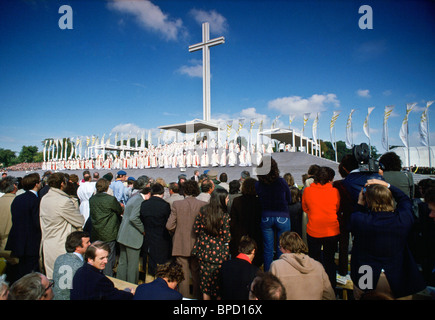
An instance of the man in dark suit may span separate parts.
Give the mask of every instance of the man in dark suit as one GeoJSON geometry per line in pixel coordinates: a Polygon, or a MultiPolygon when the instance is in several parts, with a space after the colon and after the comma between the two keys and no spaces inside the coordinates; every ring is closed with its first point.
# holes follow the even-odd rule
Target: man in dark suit
{"type": "Polygon", "coordinates": [[[145,236],[145,243],[149,257],[148,264],[148,273],[153,276],[155,276],[157,265],[166,263],[171,257],[171,238],[169,232],[166,228],[166,223],[171,212],[170,204],[163,199],[164,191],[164,187],[158,183],[154,183],[151,187],[151,196],[149,200],[141,202],[140,213],[140,218],[144,226],[145,236]]]}
{"type": "Polygon", "coordinates": [[[129,290],[120,290],[115,287],[113,283],[103,272],[107,263],[109,254],[111,249],[107,243],[100,241],[95,241],[86,249],[85,258],[86,261],[82,267],[77,270],[73,278],[72,288],[70,292],[70,296],[71,300],[132,300],[134,293],[134,288],[130,288],[129,290]]]}
{"type": "Polygon", "coordinates": [[[256,276],[259,270],[252,262],[255,256],[257,248],[257,245],[255,241],[247,236],[242,236],[238,247],[239,254],[230,260],[225,261],[222,265],[221,274],[221,294],[222,300],[249,300],[249,289],[251,283],[256,276]]]}
{"type": "Polygon", "coordinates": [[[176,288],[179,283],[184,280],[184,276],[181,265],[176,262],[168,262],[157,267],[156,278],[155,280],[149,283],[142,284],[137,287],[134,296],[134,300],[182,300],[183,298],[182,294],[177,291],[176,288]]]}
{"type": "Polygon", "coordinates": [[[173,240],[172,255],[182,267],[185,278],[179,285],[180,293],[185,297],[199,299],[201,296],[199,288],[199,265],[197,259],[190,254],[196,241],[196,237],[193,231],[193,225],[201,207],[208,203],[196,199],[200,192],[198,184],[192,180],[187,180],[183,185],[183,190],[185,199],[173,202],[171,213],[166,224],[166,228],[173,233],[173,240]],[[189,273],[192,277],[193,295],[190,294],[189,283],[190,283],[189,273]]]}
{"type": "Polygon", "coordinates": [[[13,256],[19,258],[19,262],[15,274],[10,281],[13,282],[32,271],[39,272],[39,254],[41,238],[41,232],[39,216],[39,206],[40,200],[38,196],[38,192],[41,188],[41,182],[39,174],[33,173],[23,177],[22,182],[23,189],[27,192],[15,197],[11,205],[12,225],[7,243],[5,249],[10,251],[13,256]]]}

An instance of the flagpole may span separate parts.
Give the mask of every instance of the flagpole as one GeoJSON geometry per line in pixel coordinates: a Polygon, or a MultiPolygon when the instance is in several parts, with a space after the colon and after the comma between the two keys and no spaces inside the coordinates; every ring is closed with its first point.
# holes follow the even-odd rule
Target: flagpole
{"type": "Polygon", "coordinates": [[[335,149],[334,147],[335,151],[335,161],[338,162],[337,155],[337,148],[336,137],[335,132],[336,134],[335,125],[334,128],[334,141],[335,149]]]}
{"type": "Polygon", "coordinates": [[[389,146],[388,131],[388,123],[386,123],[386,140],[387,148],[387,152],[389,152],[389,146]]]}
{"type": "Polygon", "coordinates": [[[408,158],[408,168],[410,171],[410,163],[411,163],[410,159],[410,155],[409,138],[409,129],[408,120],[406,124],[407,138],[406,136],[407,140],[407,144],[408,158]]]}
{"type": "Polygon", "coordinates": [[[431,152],[430,139],[429,122],[429,113],[428,115],[429,109],[427,109],[426,117],[427,121],[427,136],[428,148],[429,164],[429,168],[432,168],[431,161],[431,152]]]}

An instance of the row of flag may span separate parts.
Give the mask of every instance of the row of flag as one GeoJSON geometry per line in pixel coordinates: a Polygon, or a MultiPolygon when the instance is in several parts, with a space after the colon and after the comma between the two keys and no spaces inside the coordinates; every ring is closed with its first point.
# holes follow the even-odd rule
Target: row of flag
{"type": "MultiPolygon", "coordinates": [[[[429,101],[421,115],[419,129],[420,139],[422,146],[429,146],[429,135],[428,112],[429,106],[435,101],[429,101]]],[[[401,140],[407,149],[409,146],[409,134],[408,121],[409,115],[417,103],[408,103],[407,105],[406,112],[399,134],[401,140]]],[[[382,145],[387,151],[389,150],[388,137],[388,120],[392,113],[395,106],[386,106],[384,109],[384,113],[382,137],[382,145]]],[[[352,116],[355,110],[356,109],[352,109],[348,116],[346,124],[346,140],[345,138],[346,147],[350,149],[353,147],[352,120],[352,116]]],[[[331,143],[335,149],[335,139],[333,136],[335,124],[341,112],[342,111],[334,111],[330,123],[330,131],[331,143]]],[[[364,133],[370,141],[370,127],[369,123],[370,115],[375,108],[376,107],[369,107],[367,113],[363,126],[364,133]]],[[[318,112],[313,122],[312,131],[313,140],[317,142],[317,130],[319,114],[318,112]]],[[[305,112],[304,117],[302,133],[303,134],[305,126],[311,114],[305,112]]],[[[294,119],[294,116],[290,116],[289,120],[290,125],[294,119]]]]}

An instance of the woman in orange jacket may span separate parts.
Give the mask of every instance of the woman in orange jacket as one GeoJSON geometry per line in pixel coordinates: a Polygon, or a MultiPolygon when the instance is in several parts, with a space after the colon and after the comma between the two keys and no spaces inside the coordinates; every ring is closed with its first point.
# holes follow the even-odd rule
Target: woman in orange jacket
{"type": "Polygon", "coordinates": [[[336,267],[334,258],[338,243],[338,237],[340,233],[337,215],[340,204],[340,196],[338,190],[331,185],[335,175],[335,171],[328,167],[321,167],[314,179],[314,183],[304,189],[302,199],[302,209],[306,212],[308,217],[307,230],[307,240],[309,251],[309,256],[322,263],[331,282],[332,287],[335,288],[336,280],[336,267]]]}

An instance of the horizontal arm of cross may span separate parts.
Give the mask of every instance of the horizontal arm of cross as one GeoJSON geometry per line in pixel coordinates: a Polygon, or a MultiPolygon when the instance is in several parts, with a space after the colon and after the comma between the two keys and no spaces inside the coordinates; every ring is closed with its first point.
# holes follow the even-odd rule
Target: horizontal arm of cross
{"type": "Polygon", "coordinates": [[[189,46],[189,52],[192,52],[200,50],[204,47],[209,47],[225,43],[225,41],[224,37],[220,37],[208,41],[204,43],[205,42],[203,42],[189,46]]]}

